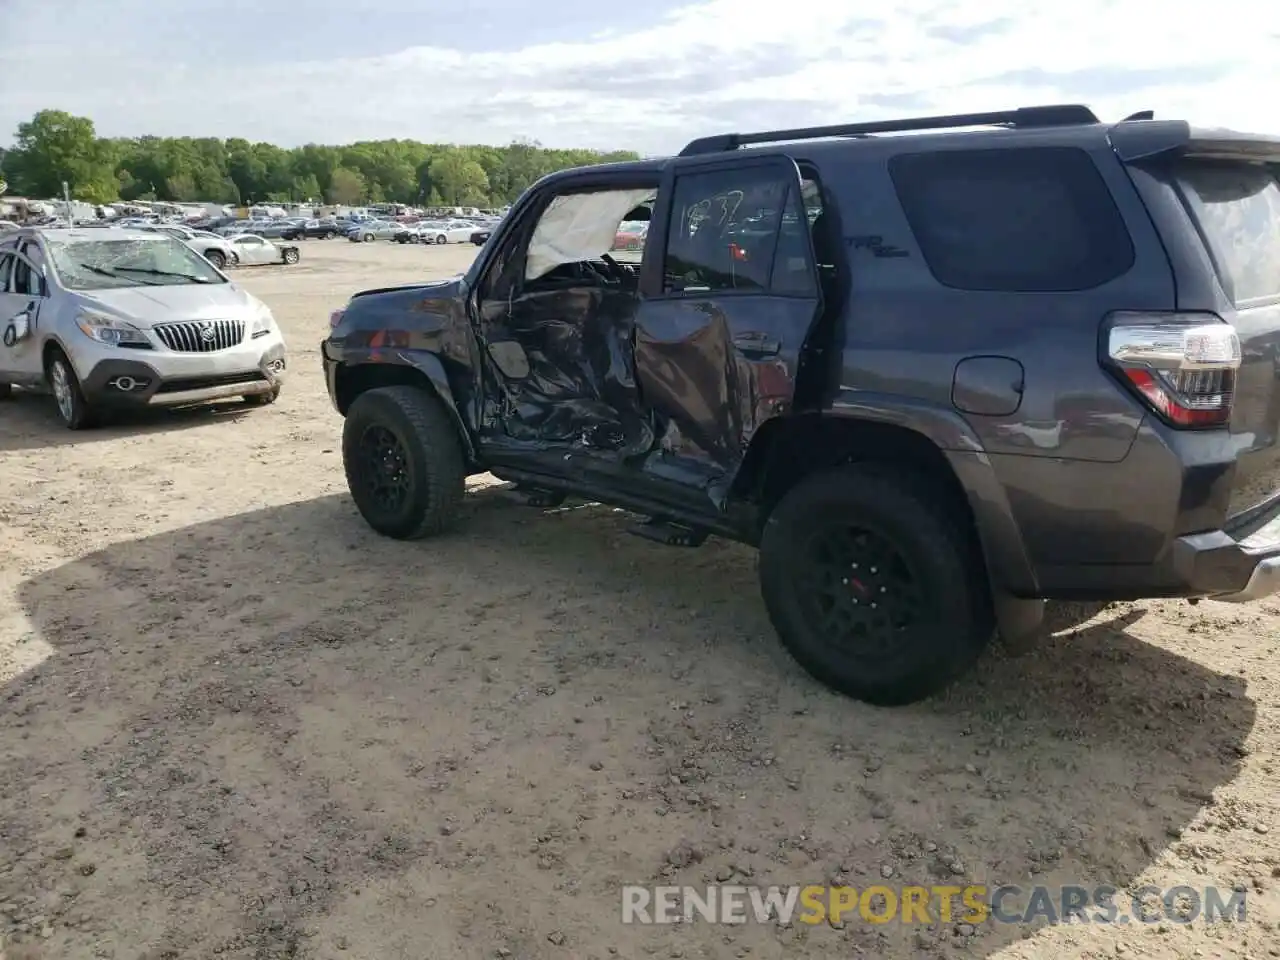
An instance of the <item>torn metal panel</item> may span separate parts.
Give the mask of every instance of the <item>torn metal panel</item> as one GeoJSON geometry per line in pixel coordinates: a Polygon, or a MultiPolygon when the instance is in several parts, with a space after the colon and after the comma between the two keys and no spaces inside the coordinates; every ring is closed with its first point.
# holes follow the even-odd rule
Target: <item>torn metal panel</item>
{"type": "Polygon", "coordinates": [[[800,350],[819,305],[816,298],[755,296],[749,297],[709,295],[643,302],[637,314],[635,342],[636,377],[643,398],[662,426],[658,445],[664,456],[700,470],[710,491],[726,491],[742,463],[752,439],[765,420],[791,412],[800,350]]]}
{"type": "Polygon", "coordinates": [[[633,370],[634,292],[619,286],[619,285],[570,286],[530,292],[512,301],[504,317],[487,325],[485,337],[490,358],[502,383],[507,405],[501,418],[504,431],[511,439],[567,444],[626,455],[645,452],[652,444],[654,431],[641,411],[633,370]]]}

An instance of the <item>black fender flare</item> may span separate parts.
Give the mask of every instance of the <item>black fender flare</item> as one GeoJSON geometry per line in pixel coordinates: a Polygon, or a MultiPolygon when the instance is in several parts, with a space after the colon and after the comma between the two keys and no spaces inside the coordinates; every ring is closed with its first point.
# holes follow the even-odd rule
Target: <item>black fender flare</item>
{"type": "Polygon", "coordinates": [[[456,429],[468,461],[476,464],[476,453],[473,441],[451,386],[441,358],[434,352],[426,350],[391,350],[373,347],[354,350],[349,349],[343,350],[342,365],[348,372],[358,369],[376,370],[391,367],[416,372],[418,382],[425,381],[426,385],[446,409],[456,429]]]}
{"type": "Polygon", "coordinates": [[[833,399],[824,415],[873,422],[907,429],[919,434],[938,448],[950,465],[968,501],[988,568],[1002,589],[1024,597],[1038,597],[1038,585],[1033,563],[1027,553],[1021,531],[1005,490],[986,451],[977,435],[957,411],[918,399],[866,391],[841,391],[833,399]]]}

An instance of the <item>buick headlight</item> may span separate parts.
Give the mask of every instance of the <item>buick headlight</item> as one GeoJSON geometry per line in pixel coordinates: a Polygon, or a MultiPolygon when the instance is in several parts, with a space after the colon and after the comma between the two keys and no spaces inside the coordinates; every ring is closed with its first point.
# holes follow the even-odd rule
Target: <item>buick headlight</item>
{"type": "Polygon", "coordinates": [[[139,329],[121,319],[104,314],[81,310],[76,320],[78,328],[87,336],[101,343],[112,346],[129,345],[150,345],[146,335],[139,329]]]}
{"type": "Polygon", "coordinates": [[[274,320],[271,311],[264,306],[259,311],[254,321],[251,331],[251,339],[255,339],[270,334],[274,328],[274,320]]]}

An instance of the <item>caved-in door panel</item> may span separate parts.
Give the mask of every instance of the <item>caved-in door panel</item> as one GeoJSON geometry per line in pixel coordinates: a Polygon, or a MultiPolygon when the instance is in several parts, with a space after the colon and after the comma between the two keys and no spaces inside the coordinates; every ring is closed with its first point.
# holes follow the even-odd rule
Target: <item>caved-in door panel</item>
{"type": "Polygon", "coordinates": [[[665,452],[703,461],[716,473],[729,473],[740,463],[752,436],[765,420],[790,410],[799,349],[815,308],[815,300],[754,295],[660,300],[643,303],[638,314],[635,354],[638,384],[644,403],[668,425],[662,441],[665,452]]]}
{"type": "Polygon", "coordinates": [[[526,370],[506,384],[513,403],[504,421],[505,432],[514,439],[561,443],[579,443],[609,449],[644,445],[653,436],[637,403],[630,351],[635,298],[624,291],[600,287],[568,287],[530,293],[513,301],[502,320],[490,323],[487,334],[491,352],[499,341],[512,341],[504,349],[516,348],[523,356],[526,370]]]}

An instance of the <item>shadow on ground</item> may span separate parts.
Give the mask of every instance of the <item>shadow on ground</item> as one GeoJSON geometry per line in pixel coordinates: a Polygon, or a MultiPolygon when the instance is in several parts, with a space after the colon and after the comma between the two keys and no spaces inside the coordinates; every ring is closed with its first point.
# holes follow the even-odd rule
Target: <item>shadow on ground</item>
{"type": "Polygon", "coordinates": [[[0,900],[23,890],[52,921],[47,956],[170,956],[273,957],[518,956],[712,956],[826,956],[854,950],[903,957],[989,954],[1022,934],[1006,926],[958,939],[952,925],[796,929],[621,926],[619,883],[698,883],[716,876],[761,883],[1125,883],[1147,867],[1237,770],[1255,715],[1242,683],[1127,635],[1128,617],[1091,625],[1025,659],[989,659],[945,697],[904,710],[877,710],[826,693],[780,653],[758,599],[751,551],[714,542],[697,551],[670,550],[625,535],[622,516],[600,507],[540,512],[489,493],[471,495],[460,532],[432,542],[397,544],[369,533],[345,495],[289,504],[115,545],[24,583],[20,597],[35,643],[48,642],[50,655],[0,694],[0,900]]]}
{"type": "Polygon", "coordinates": [[[238,418],[253,411],[241,401],[225,402],[172,409],[148,409],[114,412],[97,428],[79,431],[68,430],[59,418],[52,396],[16,390],[11,397],[0,402],[0,453],[64,446],[76,446],[156,432],[169,432],[203,426],[215,421],[238,418]]]}

